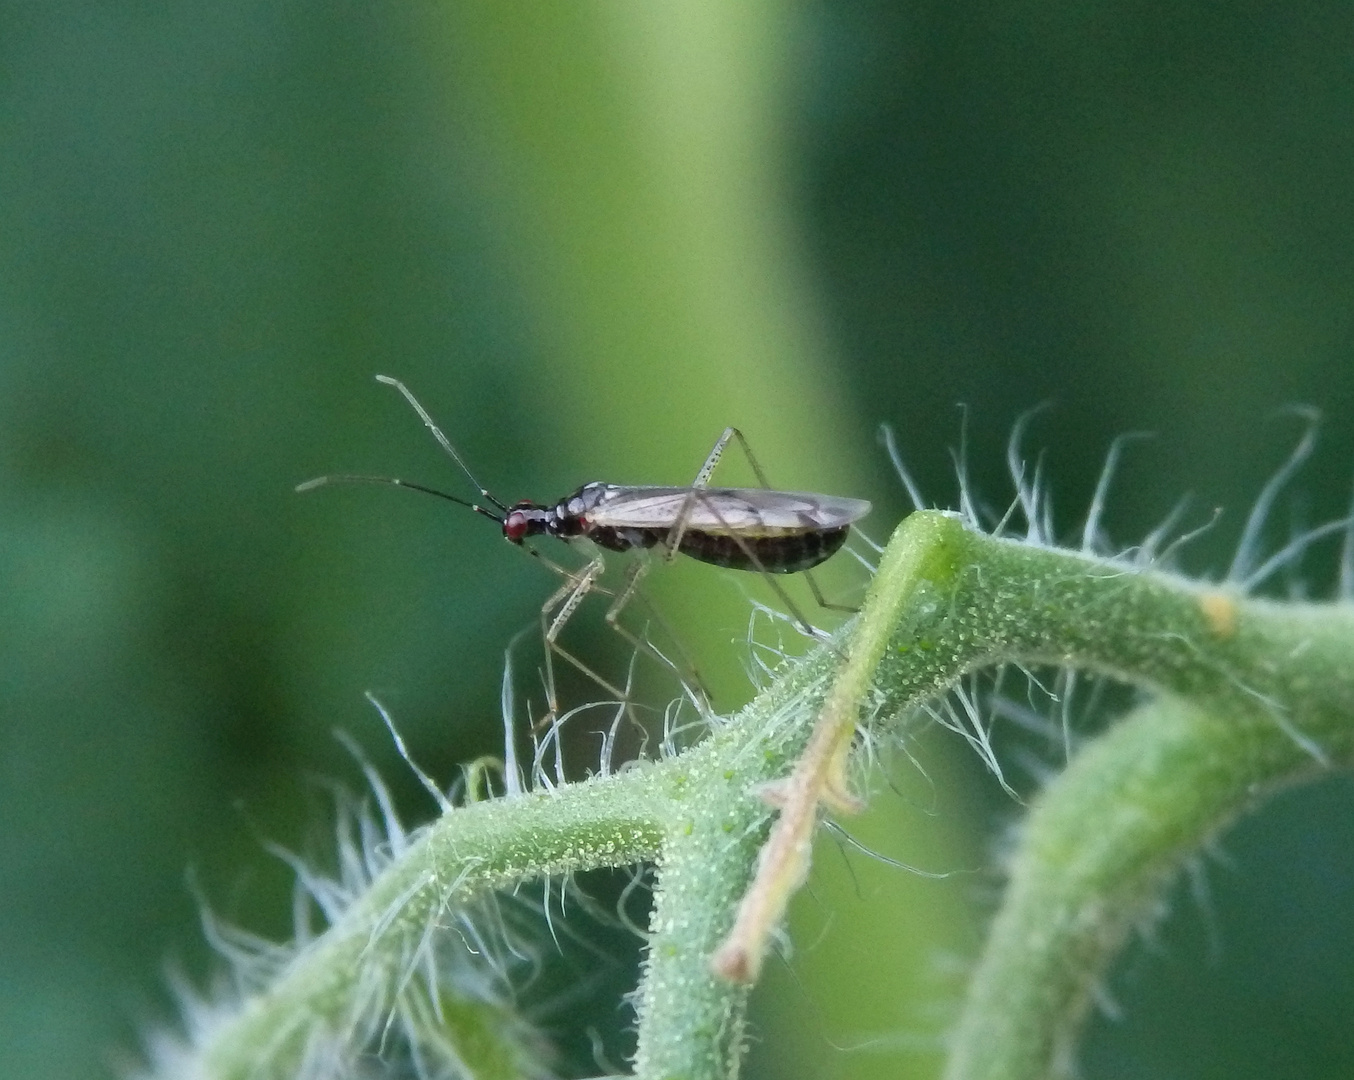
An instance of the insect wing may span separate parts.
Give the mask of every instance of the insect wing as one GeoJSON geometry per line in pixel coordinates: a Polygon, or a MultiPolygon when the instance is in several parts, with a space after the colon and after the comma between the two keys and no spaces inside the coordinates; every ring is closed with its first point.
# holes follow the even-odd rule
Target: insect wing
{"type": "Polygon", "coordinates": [[[705,488],[615,487],[587,514],[594,525],[618,528],[671,528],[685,511],[687,528],[713,534],[737,533],[750,536],[801,533],[844,527],[864,516],[872,508],[867,501],[811,493],[789,492],[757,488],[705,488]]]}

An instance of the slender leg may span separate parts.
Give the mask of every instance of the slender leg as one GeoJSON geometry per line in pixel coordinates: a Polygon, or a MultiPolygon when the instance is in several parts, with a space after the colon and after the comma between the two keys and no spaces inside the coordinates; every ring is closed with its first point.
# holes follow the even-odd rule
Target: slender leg
{"type": "Polygon", "coordinates": [[[553,594],[542,608],[543,619],[558,604],[558,609],[550,620],[544,636],[552,645],[565,625],[585,596],[595,588],[595,582],[606,567],[599,555],[579,573],[570,575],[570,579],[553,594]]]}
{"type": "MultiPolygon", "coordinates": [[[[682,503],[675,521],[664,544],[664,561],[671,561],[677,552],[691,513],[699,496],[699,489],[708,486],[708,482],[730,439],[736,435],[747,451],[747,443],[737,428],[727,427],[719,438],[699,471],[682,503]]],[[[763,487],[768,487],[756,462],[750,457],[756,474],[763,487]]]]}
{"type": "MultiPolygon", "coordinates": [[[[678,548],[692,509],[701,496],[699,490],[706,487],[730,440],[736,437],[761,487],[771,490],[770,485],[746,438],[738,428],[730,426],[720,436],[697,475],[665,545],[666,558],[671,559],[678,548]]],[[[809,622],[784,588],[762,564],[750,547],[735,531],[729,529],[729,534],[739,545],[752,564],[776,594],[805,634],[820,640],[824,635],[809,622]]],[[[827,603],[809,571],[803,571],[815,599],[824,608],[840,606],[827,603]]],[[[721,522],[717,508],[710,504],[706,505],[721,522]]]]}
{"type": "MultiPolygon", "coordinates": [[[[737,439],[759,483],[764,489],[773,489],[752,450],[746,438],[738,428],[728,428],[717,447],[721,455],[730,433],[737,439]]],[[[858,607],[827,601],[810,570],[800,571],[819,606],[826,609],[850,612],[858,611],[858,607]]],[[[713,467],[707,460],[707,465],[712,472],[713,467]]]]}
{"type": "Polygon", "coordinates": [[[710,695],[690,657],[677,636],[639,590],[640,581],[647,573],[651,564],[641,558],[630,565],[624,587],[617,593],[605,616],[608,625],[637,649],[646,652],[677,675],[680,682],[698,699],[697,706],[710,703],[710,695]],[[647,639],[633,634],[619,620],[621,613],[636,596],[642,599],[650,616],[656,620],[680,655],[681,666],[659,652],[647,639]]]}
{"type": "Polygon", "coordinates": [[[859,612],[859,607],[852,605],[833,602],[826,599],[811,571],[806,570],[801,572],[814,597],[816,602],[821,608],[851,613],[859,612]]]}
{"type": "Polygon", "coordinates": [[[541,633],[545,648],[546,683],[548,711],[535,726],[538,730],[550,724],[559,714],[553,658],[557,655],[620,702],[633,726],[647,734],[647,730],[635,714],[628,688],[623,691],[557,642],[565,626],[587,595],[595,593],[614,597],[605,617],[608,625],[639,651],[647,653],[663,666],[675,672],[680,680],[708,703],[709,695],[681,645],[663,620],[650,608],[650,612],[674,641],[688,667],[691,678],[689,683],[681,669],[644,638],[634,634],[618,622],[619,614],[636,595],[638,580],[648,567],[644,561],[633,563],[627,573],[627,583],[618,594],[597,583],[605,568],[600,554],[579,572],[570,571],[542,555],[533,548],[526,548],[549,568],[565,578],[565,582],[542,606],[540,616],[541,633]]]}
{"type": "Polygon", "coordinates": [[[558,655],[629,708],[629,695],[604,678],[558,643],[559,635],[584,598],[591,592],[608,592],[596,584],[605,567],[600,555],[580,571],[573,573],[528,548],[553,570],[565,577],[565,583],[547,599],[540,611],[541,632],[545,650],[545,675],[548,713],[536,724],[537,729],[550,725],[559,715],[559,709],[553,658],[558,655]]]}

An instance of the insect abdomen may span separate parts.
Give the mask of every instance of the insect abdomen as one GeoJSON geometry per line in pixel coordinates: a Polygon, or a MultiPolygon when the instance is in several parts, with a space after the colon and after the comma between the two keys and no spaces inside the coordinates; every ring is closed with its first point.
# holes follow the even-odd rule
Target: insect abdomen
{"type": "Polygon", "coordinates": [[[813,568],[836,552],[843,544],[849,530],[849,525],[833,529],[822,529],[794,534],[762,537],[708,533],[690,529],[682,535],[679,551],[701,561],[728,568],[753,571],[760,570],[775,573],[794,573],[813,568]]]}

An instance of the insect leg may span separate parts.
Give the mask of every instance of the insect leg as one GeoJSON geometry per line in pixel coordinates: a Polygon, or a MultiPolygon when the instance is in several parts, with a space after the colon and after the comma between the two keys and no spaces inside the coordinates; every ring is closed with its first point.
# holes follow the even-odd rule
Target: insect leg
{"type": "Polygon", "coordinates": [[[539,616],[542,640],[545,652],[545,678],[547,701],[547,714],[535,726],[542,727],[552,721],[559,713],[553,662],[554,643],[553,638],[557,636],[563,625],[555,608],[562,605],[561,612],[567,609],[572,612],[581,600],[580,589],[588,589],[591,583],[586,569],[580,577],[546,560],[548,565],[565,575],[566,580],[542,605],[539,616]]]}
{"type": "Polygon", "coordinates": [[[648,571],[650,564],[640,559],[631,564],[624,587],[616,595],[605,616],[608,625],[637,649],[647,653],[676,674],[680,682],[704,703],[710,702],[710,695],[691,659],[678,637],[658,612],[645,600],[645,606],[650,616],[657,622],[680,655],[681,665],[666,657],[645,638],[634,634],[619,621],[621,613],[634,598],[645,598],[639,590],[640,581],[648,571]]]}
{"type": "Polygon", "coordinates": [[[854,613],[860,610],[857,606],[833,602],[826,599],[811,571],[805,570],[801,572],[818,605],[825,609],[854,613]]]}
{"type": "MultiPolygon", "coordinates": [[[[773,490],[747,439],[740,430],[730,426],[724,432],[693,486],[705,486],[730,438],[736,438],[759,484],[769,490],[773,490]]],[[[859,611],[857,607],[828,601],[810,570],[801,571],[819,607],[826,609],[850,612],[859,611]]],[[[809,625],[791,602],[790,610],[803,629],[809,625]]],[[[788,602],[783,591],[766,572],[762,571],[783,601],[788,602]]]]}
{"type": "MultiPolygon", "coordinates": [[[[826,635],[811,624],[785,589],[764,566],[756,554],[746,542],[735,530],[729,529],[720,514],[717,506],[709,502],[706,507],[711,513],[726,529],[729,535],[740,547],[753,567],[764,579],[804,633],[815,640],[823,640],[826,635]]],[[[815,585],[813,589],[815,596],[823,606],[827,606],[823,601],[821,594],[815,585]]]]}
{"type": "Polygon", "coordinates": [[[547,642],[553,643],[584,597],[593,590],[596,580],[605,569],[604,562],[600,557],[596,557],[580,572],[569,575],[569,580],[554,593],[542,608],[542,615],[547,616],[558,604],[558,610],[549,621],[545,634],[547,642]]]}
{"type": "MultiPolygon", "coordinates": [[[[737,435],[742,441],[742,437],[736,428],[727,427],[711,450],[684,499],[663,546],[665,561],[671,561],[675,556],[686,529],[690,514],[698,496],[698,489],[706,486],[730,439],[737,435]]],[[[760,479],[760,468],[756,468],[760,479]]],[[[743,444],[746,450],[745,440],[743,444]]]]}
{"type": "Polygon", "coordinates": [[[538,728],[546,726],[559,714],[553,656],[559,656],[620,701],[628,702],[628,696],[559,644],[557,640],[568,621],[586,596],[592,591],[604,591],[596,583],[604,569],[603,561],[599,556],[578,572],[571,572],[543,557],[542,562],[566,578],[565,583],[550,596],[542,606],[540,613],[541,632],[545,650],[545,675],[548,712],[537,724],[538,728]]]}
{"type": "Polygon", "coordinates": [[[731,426],[725,429],[715,444],[692,484],[693,488],[706,487],[730,440],[735,437],[739,440],[752,466],[754,473],[763,487],[770,487],[759,465],[753,456],[746,440],[739,429],[731,426]]]}
{"type": "MultiPolygon", "coordinates": [[[[527,547],[528,551],[549,568],[566,579],[564,584],[552,594],[541,608],[540,619],[541,631],[545,652],[545,675],[548,711],[535,726],[537,731],[549,725],[560,715],[555,679],[553,657],[557,655],[600,687],[617,701],[623,704],[631,723],[641,730],[645,730],[635,714],[628,690],[622,690],[557,642],[568,621],[586,596],[593,592],[611,596],[610,591],[599,585],[598,580],[604,570],[604,561],[599,555],[580,571],[571,571],[542,555],[533,548],[527,547]]],[[[622,633],[627,639],[642,646],[631,634],[622,633]]],[[[650,645],[646,651],[656,652],[650,645]]]]}
{"type": "MultiPolygon", "coordinates": [[[[665,545],[666,558],[671,559],[677,550],[691,512],[700,496],[700,489],[706,487],[727,446],[732,439],[737,439],[759,483],[767,490],[771,487],[746,438],[738,428],[729,425],[722,433],[696,476],[684,501],[665,545]]],[[[759,572],[805,633],[816,639],[821,635],[805,617],[780,583],[766,570],[750,547],[733,529],[728,533],[739,545],[755,569],[759,572]]],[[[810,585],[815,597],[822,606],[828,606],[816,584],[810,579],[810,585]]],[[[723,525],[717,508],[711,504],[707,507],[723,525]]]]}

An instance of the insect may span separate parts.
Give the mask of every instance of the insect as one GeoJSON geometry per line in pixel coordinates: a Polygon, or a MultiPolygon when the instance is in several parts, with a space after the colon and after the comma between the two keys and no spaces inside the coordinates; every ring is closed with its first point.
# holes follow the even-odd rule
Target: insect
{"type": "MultiPolygon", "coordinates": [[[[480,484],[455,448],[408,388],[396,379],[378,374],[377,381],[396,388],[487,503],[472,502],[425,486],[393,478],[357,475],[326,475],[299,484],[298,492],[336,483],[380,483],[406,487],[456,503],[498,523],[506,540],[530,552],[566,580],[541,608],[541,628],[546,647],[546,676],[549,716],[558,715],[551,656],[554,652],[623,701],[626,695],[557,643],[564,626],[589,592],[601,592],[613,596],[605,621],[628,641],[676,671],[674,663],[619,621],[620,613],[634,597],[650,562],[637,560],[629,569],[624,585],[613,592],[598,585],[606,564],[598,552],[583,569],[574,572],[556,564],[525,543],[532,537],[549,536],[565,541],[586,540],[607,551],[659,548],[665,562],[680,553],[710,564],[762,573],[803,629],[813,637],[818,634],[771,575],[807,572],[842,548],[852,524],[867,514],[872,506],[865,500],[771,489],[744,436],[734,427],[725,428],[690,487],[628,486],[591,482],[552,505],[523,500],[508,506],[480,484]],[[715,488],[707,483],[729,442],[737,438],[762,488],[715,488]]],[[[816,583],[805,574],[816,600],[822,607],[842,607],[826,601],[816,583]]]]}

